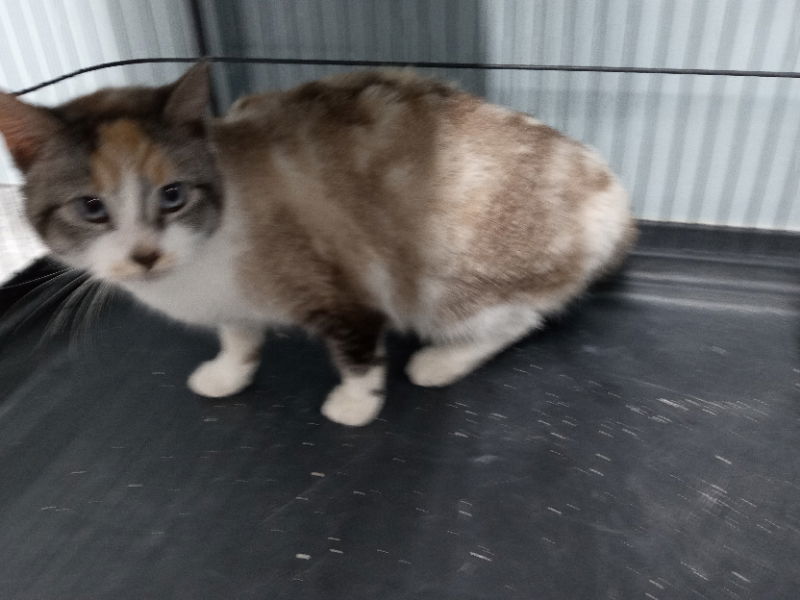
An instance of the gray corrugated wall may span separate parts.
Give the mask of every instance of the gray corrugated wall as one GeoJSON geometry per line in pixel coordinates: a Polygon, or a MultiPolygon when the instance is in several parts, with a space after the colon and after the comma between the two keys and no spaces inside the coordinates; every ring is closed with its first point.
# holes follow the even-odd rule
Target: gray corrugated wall
{"type": "MultiPolygon", "coordinates": [[[[184,0],[0,0],[0,90],[17,90],[77,69],[99,63],[143,56],[195,56],[197,52],[188,6],[184,0]]],[[[25,96],[27,101],[50,105],[111,85],[162,83],[179,76],[186,66],[173,64],[156,64],[112,68],[81,75],[25,96]]],[[[4,146],[0,143],[0,183],[16,183],[21,178],[13,168],[4,146]]]]}
{"type": "MultiPolygon", "coordinates": [[[[237,3],[242,26],[215,32],[218,51],[253,56],[623,66],[800,71],[800,3],[795,0],[499,0],[300,0],[293,2],[246,0],[237,3]]],[[[530,113],[601,150],[631,189],[636,214],[651,219],[800,230],[800,80],[667,75],[453,70],[434,73],[459,81],[465,87],[501,103],[530,113]]],[[[258,66],[248,67],[245,87],[283,87],[337,70],[329,67],[258,66]]],[[[226,11],[225,0],[203,0],[205,11],[213,28],[215,11],[226,11]]]]}
{"type": "MultiPolygon", "coordinates": [[[[201,0],[212,52],[254,56],[396,60],[467,61],[622,66],[781,70],[800,71],[800,2],[793,0],[452,0],[201,0]]],[[[800,230],[800,80],[635,74],[449,70],[434,72],[503,104],[529,112],[597,148],[606,155],[631,190],[637,215],[652,219],[800,230]]],[[[332,67],[260,66],[226,67],[221,96],[224,104],[241,91],[269,87],[283,87],[338,70],[332,67]]],[[[127,36],[145,41],[133,54],[155,54],[165,25],[148,39],[138,29],[146,18],[125,26],[127,36]]],[[[97,1],[89,4],[131,8],[139,2],[97,1]]],[[[27,41],[18,53],[27,61],[36,51],[27,41]]],[[[147,81],[157,76],[142,66],[137,75],[147,81]]],[[[152,11],[158,6],[183,3],[149,1],[152,11]]],[[[49,64],[49,74],[65,70],[49,64]]],[[[88,52],[82,64],[95,61],[88,52]]],[[[39,73],[21,83],[40,80],[39,73]]]]}

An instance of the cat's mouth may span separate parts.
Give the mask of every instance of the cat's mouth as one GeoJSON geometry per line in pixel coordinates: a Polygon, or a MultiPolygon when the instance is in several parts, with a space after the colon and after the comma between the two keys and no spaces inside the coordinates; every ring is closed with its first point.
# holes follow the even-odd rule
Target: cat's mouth
{"type": "Polygon", "coordinates": [[[165,269],[154,271],[148,271],[144,273],[139,278],[144,281],[153,281],[161,279],[166,276],[169,272],[169,270],[165,269]]]}
{"type": "Polygon", "coordinates": [[[146,266],[130,261],[124,261],[112,266],[108,274],[108,278],[120,283],[151,282],[162,279],[172,272],[175,260],[164,257],[157,264],[146,266]]]}
{"type": "Polygon", "coordinates": [[[161,270],[155,271],[151,270],[146,272],[134,273],[129,273],[124,275],[116,274],[105,278],[120,284],[126,284],[149,283],[158,281],[164,279],[169,274],[169,270],[161,270]]]}

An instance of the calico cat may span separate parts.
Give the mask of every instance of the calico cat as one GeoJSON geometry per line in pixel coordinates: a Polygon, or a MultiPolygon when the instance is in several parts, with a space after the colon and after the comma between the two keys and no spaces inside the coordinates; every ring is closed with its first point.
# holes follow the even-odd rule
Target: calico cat
{"type": "Polygon", "coordinates": [[[31,105],[0,93],[0,127],[17,166],[25,175],[26,212],[31,223],[58,259],[126,290],[145,304],[179,321],[218,329],[221,348],[216,358],[200,365],[187,380],[191,390],[206,397],[235,395],[252,381],[267,328],[295,324],[323,337],[342,376],[321,409],[332,421],[353,426],[367,424],[377,416],[383,404],[385,368],[381,339],[386,327],[413,331],[431,344],[414,354],[406,370],[412,382],[424,386],[449,385],[541,325],[544,317],[562,309],[597,277],[620,262],[635,235],[626,193],[602,159],[589,149],[527,115],[496,106],[447,84],[403,70],[359,72],[308,83],[287,91],[240,98],[224,118],[209,119],[208,66],[201,62],[170,86],[105,89],[50,109],[31,105]]]}

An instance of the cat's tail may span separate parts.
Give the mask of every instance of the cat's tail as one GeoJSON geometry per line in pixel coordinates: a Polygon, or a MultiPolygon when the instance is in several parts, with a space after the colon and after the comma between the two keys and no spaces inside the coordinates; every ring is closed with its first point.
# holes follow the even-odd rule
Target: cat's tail
{"type": "Polygon", "coordinates": [[[610,185],[589,198],[584,208],[583,214],[584,246],[586,250],[586,268],[590,279],[594,280],[611,273],[619,269],[638,238],[636,223],[631,214],[628,194],[616,177],[612,177],[610,185]]]}

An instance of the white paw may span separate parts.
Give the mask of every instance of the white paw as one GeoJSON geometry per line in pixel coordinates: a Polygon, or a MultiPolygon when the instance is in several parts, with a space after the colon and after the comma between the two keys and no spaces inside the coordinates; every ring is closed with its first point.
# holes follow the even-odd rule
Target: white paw
{"type": "Polygon", "coordinates": [[[346,382],[337,386],[327,397],[321,409],[322,414],[332,421],[343,425],[354,426],[361,426],[369,424],[377,417],[383,405],[383,392],[367,389],[359,385],[354,385],[346,382]]]}
{"type": "Polygon", "coordinates": [[[438,347],[432,346],[418,351],[413,355],[406,367],[406,372],[410,380],[416,385],[427,387],[439,387],[451,384],[471,371],[475,365],[474,361],[469,360],[461,353],[447,347],[438,347]]]}
{"type": "Polygon", "coordinates": [[[259,362],[240,363],[218,358],[203,363],[189,376],[187,383],[189,388],[196,394],[207,397],[222,397],[232,395],[244,389],[251,382],[259,362]]]}

